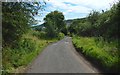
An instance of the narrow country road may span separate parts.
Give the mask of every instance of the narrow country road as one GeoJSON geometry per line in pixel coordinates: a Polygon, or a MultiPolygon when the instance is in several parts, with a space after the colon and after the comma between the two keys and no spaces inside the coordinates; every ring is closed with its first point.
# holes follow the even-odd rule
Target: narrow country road
{"type": "Polygon", "coordinates": [[[88,66],[90,65],[86,63],[86,59],[85,61],[82,56],[78,55],[74,48],[72,44],[72,41],[70,37],[65,37],[65,38],[61,40],[56,43],[54,43],[46,47],[43,51],[28,68],[26,72],[29,73],[96,73],[96,72],[98,73],[95,69],[94,67],[88,66]]]}

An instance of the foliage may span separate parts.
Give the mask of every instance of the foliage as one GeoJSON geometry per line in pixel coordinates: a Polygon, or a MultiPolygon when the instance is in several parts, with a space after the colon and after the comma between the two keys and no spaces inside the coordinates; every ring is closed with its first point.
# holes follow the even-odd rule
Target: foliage
{"type": "Polygon", "coordinates": [[[33,34],[35,34],[33,33],[41,35],[41,33],[38,33],[34,31],[30,31],[29,33],[23,35],[21,39],[21,41],[19,41],[18,46],[15,48],[7,47],[3,48],[3,57],[2,55],[3,61],[2,59],[3,67],[3,73],[15,73],[16,69],[22,66],[26,66],[27,65],[40,53],[41,53],[41,52],[45,46],[47,46],[49,43],[57,41],[57,39],[42,39],[38,36],[34,36],[33,34]]]}
{"type": "Polygon", "coordinates": [[[68,27],[65,25],[61,31],[63,33],[65,34],[63,35],[68,35],[68,27]]]}
{"type": "Polygon", "coordinates": [[[119,48],[120,48],[119,39],[120,38],[118,34],[119,34],[119,29],[120,21],[120,0],[119,2],[113,5],[110,10],[104,11],[100,12],[102,13],[96,11],[92,11],[88,16],[84,18],[78,19],[73,20],[72,24],[70,25],[68,29],[71,34],[73,37],[73,42],[76,48],[86,56],[92,58],[93,61],[95,61],[103,66],[103,69],[105,69],[112,72],[115,71],[115,72],[119,70],[117,69],[120,69],[119,62],[120,53],[119,48]],[[76,37],[76,35],[79,36],[83,36],[81,37],[76,37]]]}
{"type": "Polygon", "coordinates": [[[63,38],[64,38],[65,35],[63,33],[59,33],[58,38],[59,40],[63,38]]]}
{"type": "Polygon", "coordinates": [[[72,24],[70,25],[68,29],[71,34],[73,33],[78,35],[81,36],[79,35],[84,36],[93,36],[97,37],[101,36],[105,38],[103,39],[110,41],[108,40],[117,39],[120,37],[118,35],[119,31],[119,27],[118,27],[120,23],[119,18],[120,20],[120,14],[119,16],[120,10],[120,2],[117,2],[119,3],[113,5],[110,10],[104,11],[101,12],[101,13],[97,11],[92,11],[88,16],[84,18],[78,19],[73,20],[72,24]]]}
{"type": "Polygon", "coordinates": [[[118,53],[118,49],[117,47],[118,43],[115,43],[118,41],[113,41],[110,43],[104,41],[103,38],[88,37],[73,37],[73,43],[77,49],[80,49],[77,51],[81,51],[84,55],[85,53],[85,56],[92,58],[95,62],[96,61],[104,67],[104,69],[114,71],[112,70],[116,71],[115,70],[117,71],[118,69],[118,65],[119,61],[117,60],[119,60],[118,56],[119,58],[118,53]]]}
{"type": "Polygon", "coordinates": [[[34,30],[39,31],[44,31],[44,24],[40,24],[42,25],[40,25],[30,27],[34,30]]]}
{"type": "Polygon", "coordinates": [[[88,19],[88,21],[92,24],[90,25],[94,25],[94,22],[95,24],[98,18],[99,18],[99,14],[101,13],[98,12],[93,10],[89,15],[87,19],[88,19]]]}
{"type": "Polygon", "coordinates": [[[14,46],[17,42],[21,38],[22,34],[26,33],[30,28],[30,25],[32,25],[34,21],[33,15],[36,15],[38,10],[41,9],[42,9],[43,5],[36,2],[29,2],[31,3],[27,2],[3,2],[2,5],[2,24],[3,40],[3,46],[9,45],[14,46]],[[36,5],[38,6],[35,6],[36,5]]]}
{"type": "MultiPolygon", "coordinates": [[[[2,56],[3,60],[2,61],[3,65],[2,66],[3,74],[7,72],[11,72],[17,68],[21,66],[27,65],[40,51],[42,51],[41,47],[42,48],[48,44],[50,42],[43,39],[39,39],[31,34],[33,32],[30,29],[31,25],[35,24],[36,22],[33,16],[38,14],[38,10],[41,10],[41,12],[44,8],[44,3],[38,2],[2,2],[2,35],[3,33],[2,40],[3,41],[2,44],[3,45],[2,52],[2,56]],[[30,33],[29,32],[30,30],[30,33]]],[[[52,39],[51,41],[53,41],[52,39]]]]}
{"type": "Polygon", "coordinates": [[[40,39],[48,39],[48,38],[45,32],[41,31],[33,31],[32,35],[39,38],[40,39]]]}
{"type": "Polygon", "coordinates": [[[49,37],[55,37],[60,33],[58,32],[62,32],[60,31],[65,27],[64,18],[64,14],[63,16],[62,12],[56,11],[54,11],[46,15],[45,19],[44,17],[45,22],[44,25],[46,29],[46,31],[49,37]]]}

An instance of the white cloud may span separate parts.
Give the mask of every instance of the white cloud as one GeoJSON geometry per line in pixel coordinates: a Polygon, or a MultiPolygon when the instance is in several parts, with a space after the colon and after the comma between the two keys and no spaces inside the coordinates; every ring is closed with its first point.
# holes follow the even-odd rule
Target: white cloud
{"type": "Polygon", "coordinates": [[[80,13],[85,12],[85,13],[89,11],[90,10],[94,10],[92,9],[99,10],[103,10],[101,9],[105,10],[103,9],[108,9],[111,7],[109,6],[113,4],[113,2],[117,2],[119,0],[48,0],[50,1],[47,0],[46,2],[51,4],[54,8],[59,9],[63,9],[68,11],[72,11],[73,10],[75,12],[82,12],[80,13]],[[65,2],[69,3],[67,4],[63,2],[65,2]],[[73,4],[75,5],[70,5],[73,4]],[[70,3],[72,4],[69,4],[70,3]]]}
{"type": "MultiPolygon", "coordinates": [[[[85,17],[85,15],[79,16],[82,14],[86,14],[87,17],[87,15],[90,11],[95,10],[99,11],[109,9],[113,3],[118,2],[118,0],[45,0],[46,3],[50,5],[51,6],[48,6],[44,12],[42,13],[44,13],[42,17],[40,18],[36,18],[38,19],[42,19],[46,16],[45,15],[52,11],[57,10],[58,10],[62,11],[66,18],[69,19],[67,18],[71,18],[74,17],[72,18],[81,17],[85,17]],[[71,15],[72,13],[72,17],[71,15]],[[73,16],[74,15],[76,16],[73,16]]],[[[43,20],[42,21],[43,23],[43,20]]]]}

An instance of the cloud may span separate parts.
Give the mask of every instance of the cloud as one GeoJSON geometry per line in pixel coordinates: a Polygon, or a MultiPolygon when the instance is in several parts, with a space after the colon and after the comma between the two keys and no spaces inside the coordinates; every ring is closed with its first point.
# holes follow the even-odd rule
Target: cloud
{"type": "MultiPolygon", "coordinates": [[[[52,11],[57,10],[63,12],[63,13],[65,17],[65,19],[72,19],[77,18],[84,17],[88,15],[90,11],[94,10],[99,11],[103,10],[110,9],[110,7],[115,3],[119,1],[117,0],[45,0],[45,1],[47,4],[46,10],[43,12],[41,12],[45,14],[42,14],[42,17],[38,17],[35,19],[39,19],[39,20],[44,18],[45,16],[46,15],[52,11]]],[[[44,21],[42,20],[41,20],[42,22],[44,21]]]]}
{"type": "Polygon", "coordinates": [[[68,11],[72,10],[76,10],[73,12],[77,12],[81,10],[80,9],[84,12],[85,11],[86,13],[86,9],[88,12],[90,9],[93,10],[91,9],[100,10],[104,9],[102,10],[108,9],[111,7],[109,6],[113,4],[113,2],[117,2],[119,0],[101,0],[103,1],[99,0],[48,0],[50,1],[47,0],[46,2],[51,4],[54,8],[66,10],[70,10],[68,11]]]}
{"type": "Polygon", "coordinates": [[[48,0],[50,1],[46,0],[47,3],[50,4],[51,4],[51,8],[49,9],[53,10],[57,9],[55,10],[62,10],[63,14],[65,15],[69,13],[86,13],[86,14],[93,10],[102,11],[100,10],[105,10],[110,8],[110,5],[112,5],[114,1],[115,2],[119,1],[117,0],[102,0],[104,1],[98,0],[48,0]]]}

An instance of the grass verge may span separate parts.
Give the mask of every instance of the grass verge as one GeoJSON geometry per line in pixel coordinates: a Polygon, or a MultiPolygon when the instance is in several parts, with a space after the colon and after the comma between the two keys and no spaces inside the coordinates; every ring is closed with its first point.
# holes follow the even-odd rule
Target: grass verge
{"type": "Polygon", "coordinates": [[[50,43],[58,41],[58,38],[55,38],[51,39],[53,38],[49,38],[47,39],[44,35],[43,37],[44,33],[42,33],[34,31],[30,31],[29,33],[23,35],[23,36],[16,46],[15,48],[9,47],[7,47],[7,46],[2,49],[2,60],[3,58],[2,63],[2,67],[3,65],[2,70],[3,70],[2,73],[3,75],[6,74],[10,73],[14,73],[19,70],[17,69],[21,67],[26,67],[38,54],[42,52],[43,48],[45,47],[50,43]],[[38,35],[40,36],[35,36],[38,35]],[[37,35],[34,35],[35,34],[37,35]]]}
{"type": "Polygon", "coordinates": [[[113,41],[109,43],[104,41],[103,39],[99,37],[100,38],[92,37],[78,37],[74,36],[72,40],[73,40],[73,43],[77,50],[77,51],[82,53],[87,57],[91,59],[92,61],[96,61],[94,62],[100,65],[99,66],[103,67],[101,68],[104,69],[105,72],[118,72],[119,67],[120,69],[119,64],[119,59],[120,61],[118,51],[119,51],[117,45],[118,47],[118,43],[117,41],[113,41]]]}

